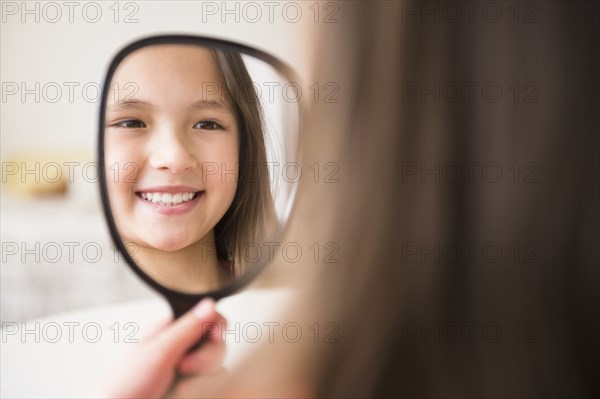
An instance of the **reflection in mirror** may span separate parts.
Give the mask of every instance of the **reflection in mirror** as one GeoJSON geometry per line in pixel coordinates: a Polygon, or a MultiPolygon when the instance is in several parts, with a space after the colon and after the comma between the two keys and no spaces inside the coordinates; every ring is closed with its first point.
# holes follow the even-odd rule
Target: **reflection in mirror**
{"type": "Polygon", "coordinates": [[[104,123],[104,167],[110,208],[118,234],[135,264],[143,273],[162,286],[174,291],[196,294],[217,290],[243,276],[260,262],[286,221],[300,173],[297,169],[298,96],[291,94],[296,86],[284,79],[276,69],[265,61],[235,51],[189,44],[167,43],[141,47],[126,55],[116,68],[107,93],[104,123]]]}

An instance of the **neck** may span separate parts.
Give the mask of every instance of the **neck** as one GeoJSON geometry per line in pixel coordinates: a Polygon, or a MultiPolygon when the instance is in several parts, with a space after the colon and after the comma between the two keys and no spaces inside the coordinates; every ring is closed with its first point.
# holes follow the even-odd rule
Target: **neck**
{"type": "Polygon", "coordinates": [[[217,289],[228,277],[228,272],[220,263],[217,257],[213,230],[201,240],[185,248],[175,251],[166,252],[155,248],[144,246],[137,246],[138,250],[132,257],[136,260],[138,267],[154,280],[166,287],[178,291],[192,293],[198,293],[217,289]]]}

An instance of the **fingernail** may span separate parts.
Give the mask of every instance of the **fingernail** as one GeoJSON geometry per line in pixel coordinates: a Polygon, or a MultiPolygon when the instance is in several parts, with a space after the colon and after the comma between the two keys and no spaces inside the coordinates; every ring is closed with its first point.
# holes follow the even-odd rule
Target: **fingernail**
{"type": "Polygon", "coordinates": [[[215,301],[211,298],[205,298],[196,305],[195,306],[193,310],[193,314],[199,319],[205,319],[212,311],[214,307],[215,301]]]}

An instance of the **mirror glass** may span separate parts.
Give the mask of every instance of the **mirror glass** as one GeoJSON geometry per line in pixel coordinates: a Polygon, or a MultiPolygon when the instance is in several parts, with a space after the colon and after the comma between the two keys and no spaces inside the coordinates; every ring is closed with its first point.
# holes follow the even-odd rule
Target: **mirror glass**
{"type": "Polygon", "coordinates": [[[190,37],[186,40],[162,39],[131,46],[117,55],[108,73],[101,113],[101,146],[104,175],[105,205],[118,239],[129,256],[128,261],[138,274],[172,291],[188,294],[200,294],[216,291],[250,275],[268,262],[269,247],[279,240],[287,222],[301,173],[298,156],[300,86],[269,56],[255,50],[190,37]]]}

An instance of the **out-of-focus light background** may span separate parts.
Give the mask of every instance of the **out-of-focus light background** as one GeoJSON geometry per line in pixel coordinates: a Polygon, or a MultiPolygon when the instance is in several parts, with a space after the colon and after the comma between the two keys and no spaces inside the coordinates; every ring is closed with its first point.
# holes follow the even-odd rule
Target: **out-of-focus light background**
{"type": "Polygon", "coordinates": [[[172,33],[203,35],[237,41],[266,51],[289,63],[302,76],[308,73],[308,49],[313,29],[323,18],[312,2],[279,2],[143,1],[50,2],[30,1],[2,1],[1,6],[0,45],[2,94],[0,118],[2,170],[1,199],[1,236],[2,248],[0,321],[18,322],[71,310],[155,295],[131,273],[113,249],[100,208],[95,157],[101,82],[112,56],[127,43],[144,36],[172,33]]]}

